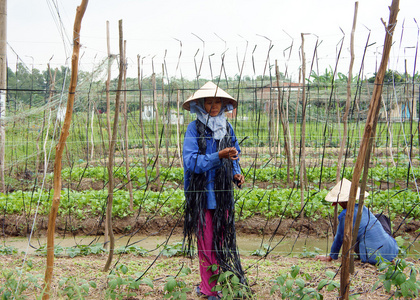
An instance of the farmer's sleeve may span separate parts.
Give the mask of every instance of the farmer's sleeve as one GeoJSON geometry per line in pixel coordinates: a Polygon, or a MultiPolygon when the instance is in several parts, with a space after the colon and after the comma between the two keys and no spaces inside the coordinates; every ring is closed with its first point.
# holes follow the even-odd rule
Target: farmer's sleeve
{"type": "Polygon", "coordinates": [[[337,229],[337,232],[334,239],[331,249],[330,255],[332,259],[338,259],[339,252],[341,248],[343,241],[344,231],[345,215],[345,211],[347,210],[343,210],[343,212],[339,215],[338,220],[339,218],[339,225],[337,229]]]}
{"type": "MultiPolygon", "coordinates": [[[[232,137],[232,142],[234,146],[237,149],[238,153],[238,157],[241,152],[241,151],[237,138],[231,125],[232,124],[229,124],[230,128],[230,133],[232,137]]],[[[240,157],[238,160],[234,160],[233,163],[233,175],[237,174],[241,174],[241,170],[239,164],[240,157]]]]}
{"type": "Polygon", "coordinates": [[[203,155],[199,154],[198,138],[198,134],[196,128],[196,124],[197,123],[193,122],[188,125],[185,135],[183,151],[184,163],[184,167],[189,171],[193,173],[200,174],[213,169],[217,168],[221,165],[221,161],[219,158],[218,152],[203,155]]]}

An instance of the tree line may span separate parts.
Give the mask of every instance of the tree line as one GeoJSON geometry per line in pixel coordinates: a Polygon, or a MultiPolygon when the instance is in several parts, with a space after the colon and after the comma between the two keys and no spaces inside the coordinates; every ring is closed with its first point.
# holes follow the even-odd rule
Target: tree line
{"type": "MultiPolygon", "coordinates": [[[[22,63],[18,63],[14,71],[8,66],[7,79],[7,104],[9,109],[17,111],[21,105],[30,106],[28,107],[44,105],[51,91],[56,94],[62,91],[66,92],[70,82],[69,71],[68,67],[62,66],[53,70],[40,70],[36,68],[29,68],[22,63]]],[[[218,82],[223,89],[238,89],[257,88],[270,85],[276,82],[276,77],[271,75],[259,75],[254,78],[248,75],[241,76],[237,75],[233,77],[217,77],[213,78],[213,82],[218,82]]],[[[172,92],[180,90],[191,92],[197,89],[211,79],[199,78],[191,80],[185,78],[165,77],[158,73],[155,78],[155,86],[158,91],[165,90],[172,92]]],[[[306,80],[306,84],[313,87],[322,87],[326,89],[331,88],[332,84],[339,85],[343,85],[347,83],[348,78],[345,74],[339,73],[335,75],[331,68],[325,70],[323,74],[317,74],[313,71],[306,80]]],[[[89,92],[95,92],[100,94],[105,92],[105,82],[97,81],[95,82],[91,79],[94,74],[84,71],[79,71],[78,77],[79,85],[79,91],[83,93],[83,89],[89,89],[89,92]],[[79,84],[85,81],[85,85],[79,84]]],[[[413,76],[406,74],[401,74],[397,71],[387,70],[384,81],[385,84],[393,84],[416,83],[420,82],[420,76],[418,72],[413,76]]],[[[141,85],[142,91],[149,92],[153,91],[154,87],[152,76],[141,78],[141,85]]],[[[126,78],[126,90],[139,91],[139,82],[138,78],[126,78]]],[[[110,88],[111,92],[116,92],[117,78],[115,78],[111,81],[110,88]]],[[[359,81],[362,82],[374,83],[375,76],[359,81]]],[[[280,73],[280,80],[283,82],[290,82],[284,74],[280,73]]],[[[352,82],[356,84],[359,78],[358,74],[352,78],[352,82]]]]}

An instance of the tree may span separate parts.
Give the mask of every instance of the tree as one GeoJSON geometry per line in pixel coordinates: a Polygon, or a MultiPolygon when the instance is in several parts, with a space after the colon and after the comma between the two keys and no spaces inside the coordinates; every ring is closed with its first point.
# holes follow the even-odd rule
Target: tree
{"type": "MultiPolygon", "coordinates": [[[[405,82],[405,80],[403,76],[397,71],[391,70],[387,70],[384,76],[384,84],[395,83],[400,83],[405,82]]],[[[377,74],[376,72],[373,74],[375,75],[368,79],[369,84],[370,83],[374,83],[377,74]]]]}

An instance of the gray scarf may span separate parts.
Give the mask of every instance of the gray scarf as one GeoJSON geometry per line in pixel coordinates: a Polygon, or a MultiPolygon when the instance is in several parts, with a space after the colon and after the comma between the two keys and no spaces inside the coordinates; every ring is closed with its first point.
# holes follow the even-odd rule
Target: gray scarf
{"type": "Polygon", "coordinates": [[[226,118],[224,112],[232,110],[233,108],[232,104],[223,105],[218,115],[212,118],[206,111],[204,107],[204,99],[199,99],[196,101],[191,101],[190,105],[190,109],[191,113],[195,113],[197,115],[197,119],[199,120],[209,128],[213,131],[213,138],[216,140],[221,140],[225,136],[227,132],[226,123],[226,118]]]}

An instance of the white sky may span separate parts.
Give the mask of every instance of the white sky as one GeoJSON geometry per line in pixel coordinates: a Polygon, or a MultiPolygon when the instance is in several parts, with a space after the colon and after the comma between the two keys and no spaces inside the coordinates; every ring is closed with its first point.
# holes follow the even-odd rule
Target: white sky
{"type": "MultiPolygon", "coordinates": [[[[263,75],[271,39],[273,45],[269,60],[271,66],[278,60],[280,71],[285,73],[287,63],[290,76],[296,81],[300,63],[299,54],[301,43],[301,33],[309,33],[305,38],[305,51],[309,70],[317,37],[319,38],[318,65],[320,74],[324,74],[326,68],[334,67],[340,41],[344,37],[343,49],[339,63],[339,71],[347,75],[349,63],[350,34],[353,21],[355,1],[346,0],[260,0],[256,1],[244,0],[177,0],[90,0],[82,22],[81,35],[81,68],[89,71],[107,56],[106,39],[106,21],[110,21],[111,53],[118,54],[118,20],[123,19],[124,38],[127,42],[127,50],[129,77],[137,77],[137,54],[143,58],[145,76],[152,74],[152,56],[155,73],[161,73],[164,56],[169,75],[178,77],[182,75],[191,79],[196,75],[194,59],[198,65],[204,55],[201,77],[210,78],[209,56],[213,75],[219,75],[222,55],[225,51],[225,66],[228,77],[239,74],[238,57],[241,65],[245,55],[244,75],[263,75]],[[283,51],[291,45],[293,40],[292,57],[288,63],[283,51]],[[183,42],[179,69],[176,68],[181,47],[179,41],[183,42]]],[[[70,43],[76,9],[82,0],[9,0],[7,13],[8,23],[8,66],[14,70],[17,56],[30,68],[33,62],[35,67],[44,71],[49,60],[52,67],[64,65],[70,60],[72,48],[70,43]],[[58,26],[61,19],[63,27],[58,26]]],[[[360,0],[357,20],[354,74],[359,72],[369,28],[371,32],[369,43],[377,43],[367,48],[364,76],[372,76],[381,53],[385,34],[381,18],[388,22],[390,0],[360,0]]],[[[420,0],[401,0],[397,26],[389,67],[403,72],[405,59],[410,75],[414,69],[415,47],[418,42],[418,27],[414,19],[420,23],[420,0]]],[[[114,67],[113,76],[118,73],[114,67]]]]}

